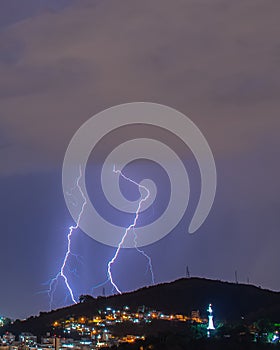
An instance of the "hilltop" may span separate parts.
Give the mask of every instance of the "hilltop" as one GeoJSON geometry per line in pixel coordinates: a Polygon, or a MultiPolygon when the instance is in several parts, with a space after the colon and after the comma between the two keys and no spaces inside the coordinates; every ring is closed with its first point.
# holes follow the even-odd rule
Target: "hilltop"
{"type": "Polygon", "coordinates": [[[143,288],[135,291],[107,297],[102,297],[94,298],[87,295],[83,302],[59,309],[48,312],[40,312],[39,316],[33,316],[23,321],[18,320],[11,325],[2,330],[2,332],[7,330],[17,334],[21,332],[29,331],[35,334],[43,334],[50,329],[54,321],[70,317],[91,316],[98,313],[98,311],[109,306],[117,309],[127,305],[133,310],[137,310],[138,306],[143,305],[168,313],[179,313],[188,315],[193,310],[200,310],[202,316],[206,316],[206,308],[209,303],[213,304],[216,320],[235,322],[243,318],[251,322],[261,318],[267,318],[273,321],[280,321],[280,293],[262,289],[251,285],[237,284],[213,280],[198,278],[185,278],[171,282],[143,288]]]}

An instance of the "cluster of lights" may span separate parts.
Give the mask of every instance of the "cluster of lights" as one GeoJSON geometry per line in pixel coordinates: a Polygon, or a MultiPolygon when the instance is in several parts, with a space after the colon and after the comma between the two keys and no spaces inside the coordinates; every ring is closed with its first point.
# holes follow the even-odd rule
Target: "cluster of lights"
{"type": "Polygon", "coordinates": [[[125,307],[121,310],[116,310],[112,308],[108,307],[102,311],[100,310],[98,314],[91,317],[81,317],[77,319],[73,318],[61,321],[57,321],[53,323],[54,328],[58,328],[63,329],[63,333],[69,334],[74,331],[80,333],[78,334],[82,336],[89,335],[94,335],[98,333],[107,329],[106,327],[111,326],[115,324],[124,322],[141,323],[149,323],[153,320],[178,321],[185,322],[190,321],[194,321],[198,323],[204,323],[208,320],[202,319],[198,315],[189,317],[185,315],[179,314],[165,314],[159,311],[146,309],[148,310],[144,311],[139,308],[137,312],[131,312],[129,308],[125,307]]]}

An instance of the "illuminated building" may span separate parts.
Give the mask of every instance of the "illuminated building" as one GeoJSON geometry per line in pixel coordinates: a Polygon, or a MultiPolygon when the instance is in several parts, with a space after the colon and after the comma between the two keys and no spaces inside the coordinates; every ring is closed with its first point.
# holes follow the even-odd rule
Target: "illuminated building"
{"type": "Polygon", "coordinates": [[[13,333],[7,332],[3,335],[2,340],[3,344],[12,344],[15,340],[15,335],[11,334],[13,333]]]}
{"type": "Polygon", "coordinates": [[[19,337],[19,341],[23,344],[27,346],[32,346],[36,344],[37,342],[37,337],[30,333],[21,333],[19,337]]]}
{"type": "Polygon", "coordinates": [[[191,319],[197,320],[195,319],[200,319],[200,314],[199,310],[194,310],[196,311],[192,311],[191,314],[191,319]]]}

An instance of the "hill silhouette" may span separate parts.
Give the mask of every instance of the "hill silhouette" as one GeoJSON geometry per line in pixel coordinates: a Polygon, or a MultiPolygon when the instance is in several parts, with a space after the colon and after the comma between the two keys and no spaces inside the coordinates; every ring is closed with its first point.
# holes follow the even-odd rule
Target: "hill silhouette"
{"type": "Polygon", "coordinates": [[[206,310],[209,303],[212,302],[216,320],[235,322],[243,318],[251,322],[261,318],[266,318],[272,321],[280,321],[280,293],[262,289],[252,285],[238,284],[199,278],[185,278],[171,282],[143,288],[135,291],[107,297],[99,297],[95,298],[88,296],[81,298],[82,302],[66,307],[48,312],[40,312],[39,316],[33,316],[23,321],[18,320],[1,331],[10,331],[16,334],[23,332],[29,331],[37,335],[42,334],[50,330],[54,321],[70,317],[91,316],[98,313],[98,310],[102,310],[109,306],[117,309],[127,305],[133,310],[137,310],[138,306],[145,305],[151,308],[167,313],[179,313],[188,315],[193,310],[200,310],[201,316],[207,316],[206,310]]]}

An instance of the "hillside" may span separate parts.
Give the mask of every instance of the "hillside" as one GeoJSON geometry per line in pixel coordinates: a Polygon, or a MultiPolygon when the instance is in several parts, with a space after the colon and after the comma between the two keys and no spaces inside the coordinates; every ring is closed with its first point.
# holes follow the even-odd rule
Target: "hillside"
{"type": "Polygon", "coordinates": [[[209,303],[213,303],[216,320],[238,321],[243,317],[249,321],[253,321],[260,318],[269,318],[273,321],[280,321],[280,293],[262,289],[250,285],[238,284],[198,278],[191,278],[177,280],[173,282],[161,284],[140,289],[136,291],[108,297],[91,298],[85,302],[49,312],[41,312],[39,316],[31,317],[24,321],[17,321],[5,329],[17,334],[23,331],[30,331],[36,334],[41,334],[48,330],[54,321],[65,318],[69,316],[90,316],[107,307],[122,308],[125,304],[136,310],[139,305],[145,305],[155,309],[168,313],[178,313],[189,314],[193,310],[200,310],[202,316],[206,316],[206,308],[209,303]]]}

